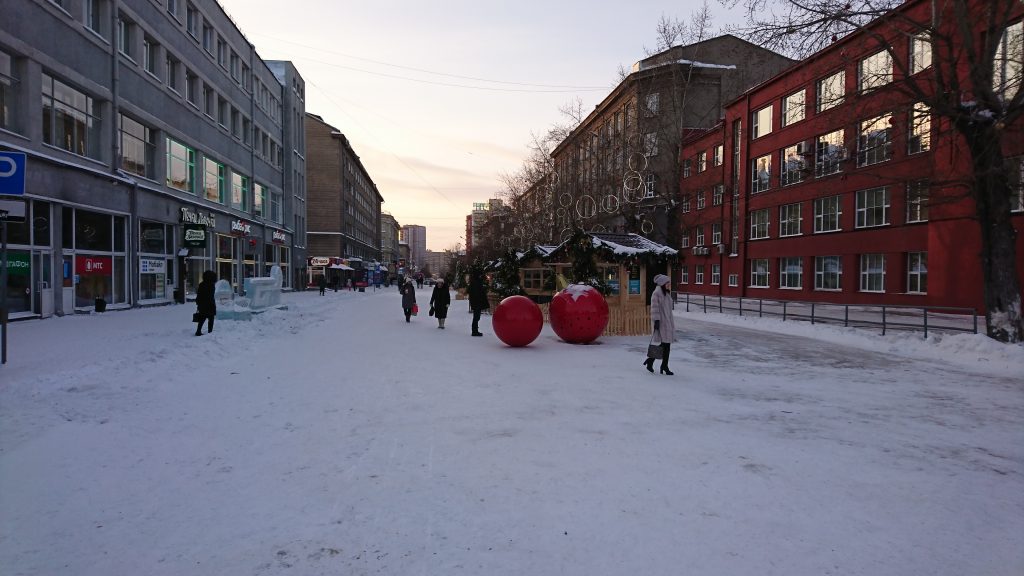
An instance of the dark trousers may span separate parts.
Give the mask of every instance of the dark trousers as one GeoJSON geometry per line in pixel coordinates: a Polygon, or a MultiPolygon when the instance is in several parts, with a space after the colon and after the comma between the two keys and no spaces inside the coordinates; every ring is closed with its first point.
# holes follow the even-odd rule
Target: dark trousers
{"type": "MultiPolygon", "coordinates": [[[[208,316],[204,316],[208,326],[207,331],[208,333],[212,331],[214,323],[214,316],[210,315],[208,316]]],[[[201,334],[202,332],[203,321],[201,320],[197,325],[196,334],[201,334]]]]}
{"type": "Polygon", "coordinates": [[[667,370],[668,364],[670,353],[670,343],[661,343],[661,347],[663,351],[663,355],[660,367],[667,370]]]}
{"type": "Polygon", "coordinates": [[[473,309],[472,332],[474,334],[479,333],[478,326],[482,311],[479,309],[473,309]]]}

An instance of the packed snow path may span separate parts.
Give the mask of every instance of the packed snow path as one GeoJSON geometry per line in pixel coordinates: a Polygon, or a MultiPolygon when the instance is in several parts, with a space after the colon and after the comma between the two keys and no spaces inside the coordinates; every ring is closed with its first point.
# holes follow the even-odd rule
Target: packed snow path
{"type": "Polygon", "coordinates": [[[994,359],[982,336],[962,336],[938,360],[919,336],[865,337],[837,328],[820,328],[812,340],[787,325],[678,313],[671,377],[647,373],[641,365],[647,338],[605,337],[589,346],[563,344],[547,327],[529,348],[509,349],[494,338],[487,315],[481,322],[485,338],[471,338],[466,301],[454,301],[444,331],[426,313],[429,288],[417,291],[421,314],[406,324],[395,288],[378,291],[285,294],[288,311],[271,311],[246,322],[218,321],[213,334],[194,338],[190,305],[21,322],[9,326],[9,364],[0,367],[0,567],[8,575],[214,574],[573,575],[951,575],[1024,573],[1024,361],[1020,347],[994,359]]]}

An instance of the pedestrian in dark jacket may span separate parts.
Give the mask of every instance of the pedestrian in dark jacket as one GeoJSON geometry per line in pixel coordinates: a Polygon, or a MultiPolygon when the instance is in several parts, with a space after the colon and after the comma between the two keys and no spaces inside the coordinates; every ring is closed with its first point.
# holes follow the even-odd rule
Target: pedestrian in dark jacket
{"type": "Polygon", "coordinates": [[[487,297],[487,289],[484,283],[482,275],[478,272],[473,272],[468,287],[469,304],[473,313],[472,328],[472,336],[483,336],[478,327],[480,317],[483,310],[489,309],[489,305],[487,297]]]}
{"type": "Polygon", "coordinates": [[[195,334],[197,336],[202,335],[202,327],[205,320],[208,324],[207,333],[212,332],[217,311],[214,295],[215,287],[217,280],[217,275],[213,270],[208,270],[203,273],[201,281],[196,290],[196,297],[197,313],[196,320],[197,326],[195,334]]]}
{"type": "Polygon", "coordinates": [[[327,285],[327,281],[325,276],[321,275],[318,280],[318,284],[319,290],[320,295],[324,295],[327,285]]]}
{"type": "Polygon", "coordinates": [[[406,322],[410,322],[413,309],[416,304],[416,290],[412,280],[408,279],[402,288],[402,306],[406,322]]]}
{"type": "Polygon", "coordinates": [[[430,305],[437,320],[439,329],[444,329],[447,314],[447,310],[450,305],[450,293],[444,279],[439,279],[433,289],[430,301],[430,305]]]}

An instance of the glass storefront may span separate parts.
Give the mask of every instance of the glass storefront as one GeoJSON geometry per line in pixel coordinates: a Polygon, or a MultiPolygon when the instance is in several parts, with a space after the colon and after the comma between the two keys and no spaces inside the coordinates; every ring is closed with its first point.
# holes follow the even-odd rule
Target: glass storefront
{"type": "Polygon", "coordinates": [[[218,280],[228,280],[236,291],[238,286],[238,262],[237,260],[239,239],[237,237],[218,234],[216,236],[216,271],[218,276],[218,280]]]}
{"type": "Polygon", "coordinates": [[[8,255],[7,268],[8,276],[7,285],[0,288],[6,292],[9,314],[51,314],[53,306],[51,284],[52,280],[51,221],[51,203],[37,200],[26,200],[26,222],[7,222],[8,255]],[[43,301],[44,294],[48,296],[49,300],[43,301]]]}
{"type": "Polygon", "coordinates": [[[154,300],[165,300],[173,297],[175,259],[174,258],[174,239],[173,226],[161,223],[142,221],[140,225],[139,252],[139,301],[154,300]]]}
{"type": "Polygon", "coordinates": [[[289,256],[289,247],[273,244],[265,244],[264,251],[264,276],[270,276],[271,269],[275,266],[280,266],[282,274],[282,288],[289,288],[291,285],[291,280],[288,272],[289,256]]]}
{"type": "Polygon", "coordinates": [[[74,299],[74,308],[93,308],[97,299],[103,299],[109,304],[124,304],[128,303],[126,255],[126,217],[101,213],[69,207],[62,207],[63,246],[66,256],[72,256],[74,299]]]}

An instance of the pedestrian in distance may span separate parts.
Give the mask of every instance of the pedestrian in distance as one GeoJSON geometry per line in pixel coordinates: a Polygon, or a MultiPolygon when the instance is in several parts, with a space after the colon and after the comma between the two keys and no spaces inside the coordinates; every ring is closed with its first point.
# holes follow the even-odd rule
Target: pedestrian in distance
{"type": "Polygon", "coordinates": [[[197,324],[195,336],[203,335],[202,328],[204,321],[207,322],[207,333],[211,333],[214,325],[214,321],[217,311],[214,295],[217,278],[217,274],[212,270],[207,270],[202,274],[202,279],[196,290],[196,299],[197,311],[193,319],[197,324]]]}
{"type": "Polygon", "coordinates": [[[318,279],[319,292],[322,297],[325,293],[327,285],[327,281],[325,276],[321,275],[318,279]]]}
{"type": "MultiPolygon", "coordinates": [[[[673,310],[674,304],[671,297],[669,277],[663,274],[657,274],[653,280],[656,286],[651,297],[651,317],[653,325],[652,344],[659,344],[662,350],[660,369],[660,374],[673,375],[668,365],[670,354],[671,343],[675,341],[675,330],[673,310]]],[[[647,358],[644,363],[648,371],[653,372],[654,358],[647,358]]]]}
{"type": "Polygon", "coordinates": [[[412,280],[408,279],[402,289],[402,306],[406,323],[410,322],[413,313],[413,309],[416,305],[416,290],[412,280]]]}
{"type": "Polygon", "coordinates": [[[438,322],[438,329],[444,329],[446,320],[448,307],[450,306],[450,293],[444,279],[439,279],[435,285],[434,285],[430,301],[431,310],[438,322]]]}
{"type": "Polygon", "coordinates": [[[489,305],[487,297],[487,289],[484,283],[482,274],[478,271],[474,271],[471,275],[468,290],[469,304],[473,314],[472,327],[472,336],[484,336],[479,330],[479,319],[483,311],[489,309],[489,305]]]}

